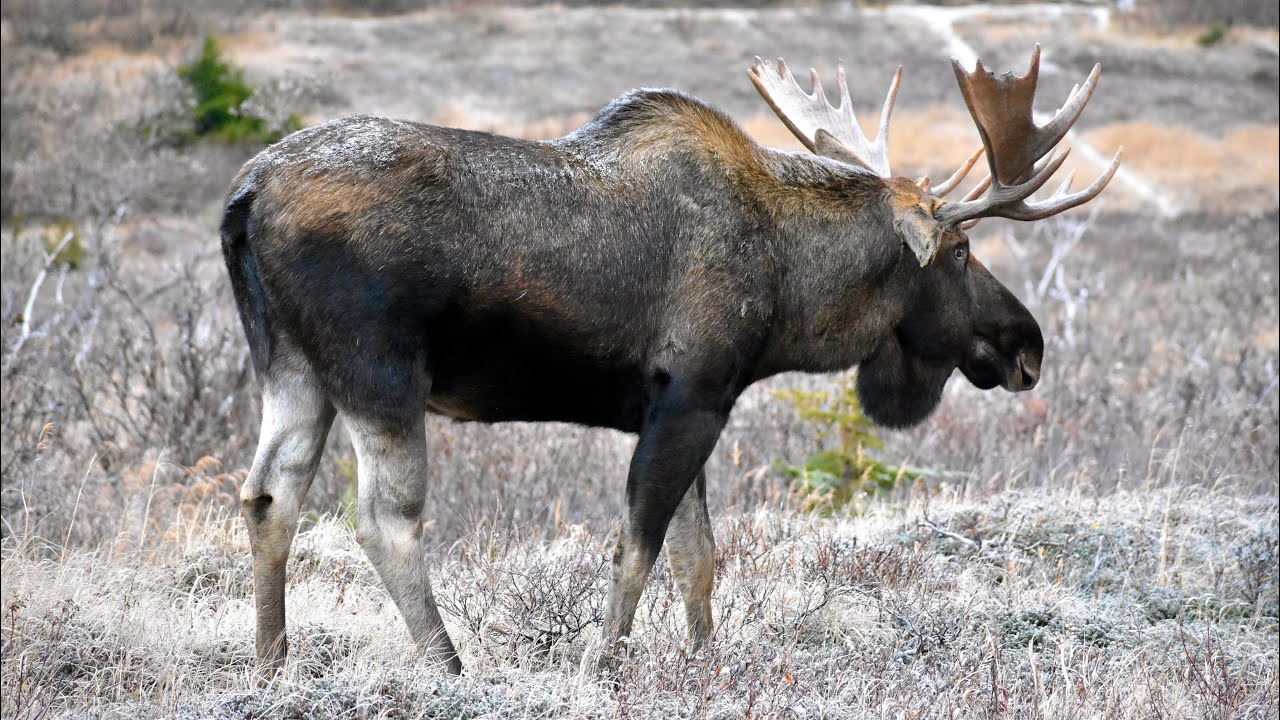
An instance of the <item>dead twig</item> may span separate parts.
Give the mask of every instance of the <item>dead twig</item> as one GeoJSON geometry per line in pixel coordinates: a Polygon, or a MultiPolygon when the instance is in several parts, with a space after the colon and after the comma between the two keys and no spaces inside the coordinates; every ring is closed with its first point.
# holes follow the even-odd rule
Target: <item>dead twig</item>
{"type": "Polygon", "coordinates": [[[953,539],[977,550],[981,549],[982,543],[941,527],[925,516],[920,521],[919,526],[927,528],[932,531],[941,536],[953,539]]]}

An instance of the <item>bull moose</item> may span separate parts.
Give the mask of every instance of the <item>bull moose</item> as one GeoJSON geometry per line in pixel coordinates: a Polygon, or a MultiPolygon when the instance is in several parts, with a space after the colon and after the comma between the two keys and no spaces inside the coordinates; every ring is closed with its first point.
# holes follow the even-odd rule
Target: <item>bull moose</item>
{"type": "Polygon", "coordinates": [[[856,390],[869,418],[893,428],[919,423],[931,413],[955,368],[981,389],[1029,390],[1038,382],[1043,350],[1042,332],[1027,308],[972,255],[965,230],[982,217],[1040,220],[1086,202],[1100,193],[1119,166],[1120,153],[1089,187],[1070,194],[1070,178],[1045,202],[1026,202],[1060,168],[1067,151],[1051,153],[1076,121],[1098,82],[1098,65],[1044,126],[1032,119],[1040,48],[1024,77],[953,67],[983,145],[944,183],[892,176],[886,134],[902,68],[888,91],[875,140],[866,138],[855,119],[842,67],[838,72],[839,106],[830,105],[814,72],[812,93],[803,92],[785,65],[755,61],[749,79],[810,153],[760,147],[723,112],[673,89],[624,93],[571,135],[545,142],[373,117],[346,117],[294,133],[251,159],[234,179],[221,222],[222,249],[262,395],[263,415],[255,459],[239,496],[252,547],[258,661],[268,673],[285,661],[285,566],[302,504],[336,413],[343,412],[358,459],[358,538],[420,647],[456,674],[463,668],[434,601],[424,556],[422,521],[427,473],[425,413],[472,421],[563,421],[638,434],[626,481],[627,511],[612,564],[605,633],[614,642],[629,634],[646,578],[665,541],[695,646],[710,639],[714,549],[703,468],[740,393],[757,381],[783,371],[826,372],[858,366],[856,390]],[[990,175],[959,202],[945,200],[985,152],[990,175]]]}

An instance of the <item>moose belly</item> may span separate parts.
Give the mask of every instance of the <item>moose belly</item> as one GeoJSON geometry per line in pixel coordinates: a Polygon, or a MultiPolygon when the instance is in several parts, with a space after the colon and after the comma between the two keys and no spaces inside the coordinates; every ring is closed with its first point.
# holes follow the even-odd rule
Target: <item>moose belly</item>
{"type": "Polygon", "coordinates": [[[451,317],[434,324],[429,333],[431,389],[427,407],[431,412],[467,421],[495,422],[510,421],[560,421],[637,432],[642,418],[643,377],[637,365],[604,352],[583,352],[582,347],[592,347],[591,338],[577,337],[566,326],[542,324],[503,313],[451,317]]]}

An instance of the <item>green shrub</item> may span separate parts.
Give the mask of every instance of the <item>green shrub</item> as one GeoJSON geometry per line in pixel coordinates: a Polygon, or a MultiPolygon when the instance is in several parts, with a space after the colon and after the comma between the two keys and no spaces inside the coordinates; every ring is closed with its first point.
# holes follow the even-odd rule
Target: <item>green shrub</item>
{"type": "Polygon", "coordinates": [[[72,270],[78,269],[83,262],[86,254],[83,245],[80,231],[76,224],[69,219],[63,218],[45,228],[43,240],[46,255],[53,255],[53,265],[67,265],[72,270]]]}
{"type": "Polygon", "coordinates": [[[178,66],[177,74],[188,83],[194,95],[195,104],[189,111],[193,126],[187,139],[210,138],[230,143],[243,142],[272,143],[289,132],[300,129],[301,123],[296,115],[290,115],[281,128],[272,128],[267,120],[244,109],[244,103],[254,94],[254,90],[244,79],[242,70],[234,67],[224,59],[215,39],[206,36],[200,56],[189,64],[178,66]]]}
{"type": "Polygon", "coordinates": [[[1225,36],[1227,28],[1224,22],[1220,20],[1215,20],[1196,39],[1197,44],[1202,47],[1209,47],[1218,44],[1225,36]]]}
{"type": "Polygon", "coordinates": [[[856,393],[853,373],[843,377],[837,392],[792,390],[775,391],[775,396],[791,404],[801,419],[816,427],[818,444],[824,448],[808,457],[802,465],[779,462],[782,472],[792,479],[793,490],[803,494],[805,509],[825,507],[833,510],[845,506],[860,493],[870,493],[892,489],[904,480],[911,480],[931,474],[925,470],[892,464],[876,458],[869,452],[882,448],[884,443],[873,433],[873,424],[863,413],[856,393]]]}

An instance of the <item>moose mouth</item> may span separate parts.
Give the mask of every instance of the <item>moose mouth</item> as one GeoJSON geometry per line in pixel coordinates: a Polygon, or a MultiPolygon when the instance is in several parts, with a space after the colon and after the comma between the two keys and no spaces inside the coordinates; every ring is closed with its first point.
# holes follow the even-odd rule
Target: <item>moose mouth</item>
{"type": "Polygon", "coordinates": [[[1030,390],[1036,386],[1040,375],[1040,354],[1026,351],[1018,351],[1015,357],[1011,359],[1006,357],[984,339],[977,339],[968,356],[959,369],[971,383],[981,389],[985,390],[1000,386],[1011,392],[1021,392],[1030,390]]]}

